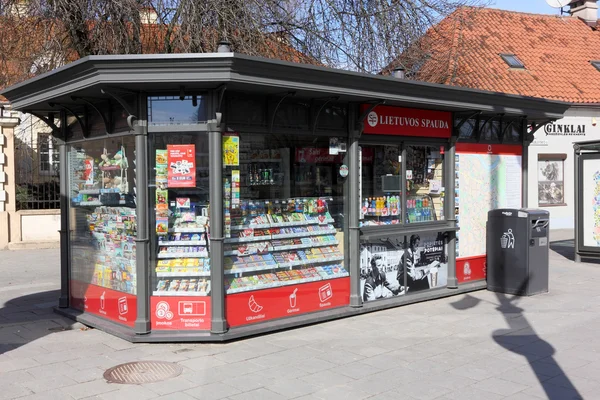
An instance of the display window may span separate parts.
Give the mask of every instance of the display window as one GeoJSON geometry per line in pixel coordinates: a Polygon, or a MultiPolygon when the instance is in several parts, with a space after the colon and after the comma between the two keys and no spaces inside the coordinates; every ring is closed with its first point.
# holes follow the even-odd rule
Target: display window
{"type": "Polygon", "coordinates": [[[435,221],[444,219],[444,170],[443,147],[437,146],[418,146],[410,145],[406,147],[406,178],[407,186],[406,209],[405,219],[407,223],[414,223],[435,221]]]}
{"type": "Polygon", "coordinates": [[[344,265],[344,184],[348,170],[344,163],[345,153],[337,140],[335,150],[330,145],[330,137],[291,135],[275,135],[244,133],[223,134],[223,180],[225,245],[224,264],[227,320],[230,326],[239,325],[349,304],[349,274],[344,265]]]}
{"type": "Polygon", "coordinates": [[[135,188],[135,154],[133,136],[91,141],[71,145],[67,159],[69,171],[68,181],[70,202],[69,206],[70,236],[70,267],[71,303],[72,307],[132,326],[136,317],[136,236],[137,232],[135,188]]]}
{"type": "Polygon", "coordinates": [[[361,165],[360,169],[361,185],[361,203],[360,226],[394,225],[402,223],[402,207],[401,203],[402,195],[401,161],[401,147],[397,145],[363,145],[360,150],[361,165]]]}
{"type": "Polygon", "coordinates": [[[152,276],[151,319],[153,329],[210,329],[210,295],[211,291],[209,246],[210,240],[208,135],[204,133],[157,133],[150,136],[150,192],[149,196],[152,226],[151,235],[151,254],[150,263],[152,276]]]}
{"type": "Polygon", "coordinates": [[[404,295],[408,295],[425,290],[445,287],[447,285],[448,265],[447,247],[443,232],[385,237],[362,242],[360,252],[361,274],[361,295],[364,302],[404,295]],[[406,248],[404,243],[406,239],[406,248]]]}

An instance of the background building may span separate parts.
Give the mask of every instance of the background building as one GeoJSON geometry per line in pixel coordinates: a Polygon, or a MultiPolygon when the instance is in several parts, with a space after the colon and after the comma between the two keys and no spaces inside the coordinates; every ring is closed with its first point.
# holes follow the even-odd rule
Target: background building
{"type": "MultiPolygon", "coordinates": [[[[572,228],[574,224],[574,187],[573,142],[600,138],[600,41],[596,0],[574,1],[567,7],[569,15],[559,16],[530,14],[492,9],[466,7],[458,10],[430,29],[421,41],[389,66],[384,73],[401,68],[406,79],[411,79],[563,101],[572,104],[563,119],[538,127],[529,127],[534,136],[530,141],[528,160],[528,203],[523,206],[544,208],[550,212],[552,228],[572,228]]],[[[494,122],[474,117],[471,125],[497,124],[499,130],[503,115],[498,115],[494,122]]]]}

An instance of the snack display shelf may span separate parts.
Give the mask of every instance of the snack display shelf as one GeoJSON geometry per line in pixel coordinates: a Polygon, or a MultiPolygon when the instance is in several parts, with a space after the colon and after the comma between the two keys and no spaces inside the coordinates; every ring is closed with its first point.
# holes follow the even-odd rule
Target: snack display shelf
{"type": "Polygon", "coordinates": [[[334,229],[330,229],[328,230],[324,230],[304,232],[285,234],[281,234],[271,235],[271,239],[277,239],[296,238],[301,237],[318,236],[330,234],[335,234],[338,232],[334,229]]]}
{"type": "Polygon", "coordinates": [[[274,163],[281,162],[282,159],[280,158],[278,159],[253,159],[239,160],[240,163],[274,163]]]}
{"type": "Polygon", "coordinates": [[[276,264],[274,265],[263,266],[253,267],[248,267],[236,268],[228,269],[224,270],[224,274],[227,275],[242,274],[240,273],[252,272],[268,270],[274,270],[278,269],[287,268],[288,267],[283,267],[276,264]]]}
{"type": "Polygon", "coordinates": [[[321,224],[326,224],[335,222],[333,218],[327,218],[322,222],[317,219],[306,220],[302,221],[292,221],[276,223],[260,224],[236,225],[232,225],[231,228],[232,231],[248,229],[248,228],[252,229],[271,228],[282,227],[303,226],[321,224]]]}
{"type": "MultiPolygon", "coordinates": [[[[224,251],[224,256],[238,256],[240,255],[238,251],[239,250],[227,250],[229,251],[224,251]]],[[[266,249],[266,251],[272,251],[272,246],[269,245],[266,249]]]]}
{"type": "Polygon", "coordinates": [[[273,250],[271,251],[281,251],[299,249],[311,248],[316,247],[320,247],[332,245],[338,245],[339,241],[335,240],[331,241],[312,243],[294,245],[278,246],[273,246],[273,250]]]}
{"type": "Polygon", "coordinates": [[[271,235],[264,235],[260,236],[253,236],[237,238],[226,238],[223,243],[239,243],[250,242],[263,241],[267,241],[271,240],[271,235]]]}
{"type": "MultiPolygon", "coordinates": [[[[83,202],[75,203],[74,206],[101,206],[103,205],[101,201],[81,201],[83,202]]],[[[125,205],[127,201],[121,200],[119,201],[119,205],[125,205]]]]}
{"type": "Polygon", "coordinates": [[[210,271],[202,271],[200,272],[158,272],[156,273],[157,277],[205,277],[210,276],[210,271]]]}
{"type": "Polygon", "coordinates": [[[197,241],[195,240],[190,240],[186,241],[182,240],[183,241],[159,241],[158,244],[160,246],[203,246],[207,245],[206,241],[204,240],[197,241]]]}
{"type": "Polygon", "coordinates": [[[201,296],[207,296],[210,294],[206,292],[190,292],[168,291],[153,291],[153,296],[189,296],[191,297],[196,296],[200,297],[201,296]]]}
{"type": "Polygon", "coordinates": [[[325,277],[321,277],[305,278],[296,280],[282,281],[278,281],[267,284],[252,286],[243,287],[241,288],[227,289],[226,294],[233,294],[264,289],[286,286],[295,285],[299,284],[319,281],[328,280],[339,278],[348,277],[349,275],[346,271],[345,273],[332,275],[325,277]]]}
{"type": "Polygon", "coordinates": [[[165,253],[161,254],[159,253],[157,257],[159,259],[182,258],[205,258],[209,257],[207,252],[202,252],[200,253],[165,253]]]}
{"type": "Polygon", "coordinates": [[[167,231],[170,233],[203,233],[205,232],[205,228],[201,227],[191,228],[179,227],[175,227],[177,228],[171,228],[167,231]]]}
{"type": "Polygon", "coordinates": [[[335,257],[330,257],[314,259],[310,259],[294,261],[289,262],[285,263],[278,263],[279,267],[285,268],[286,267],[302,266],[307,265],[322,263],[339,261],[343,261],[344,257],[342,256],[333,256],[335,257]]]}

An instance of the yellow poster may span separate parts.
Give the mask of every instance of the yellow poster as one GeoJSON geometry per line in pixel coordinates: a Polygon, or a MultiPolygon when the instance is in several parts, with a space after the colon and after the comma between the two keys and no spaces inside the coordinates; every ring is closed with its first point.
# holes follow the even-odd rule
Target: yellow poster
{"type": "Polygon", "coordinates": [[[239,136],[235,135],[227,134],[229,135],[223,135],[222,149],[223,155],[223,166],[239,166],[239,136]]]}

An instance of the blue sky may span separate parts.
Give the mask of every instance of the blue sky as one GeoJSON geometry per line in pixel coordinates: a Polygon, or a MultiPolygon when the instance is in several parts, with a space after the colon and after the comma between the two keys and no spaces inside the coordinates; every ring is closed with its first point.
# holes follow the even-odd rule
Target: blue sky
{"type": "Polygon", "coordinates": [[[494,8],[517,11],[544,14],[549,14],[560,15],[560,9],[556,9],[549,6],[548,5],[545,0],[490,0],[489,8],[494,8]]]}

